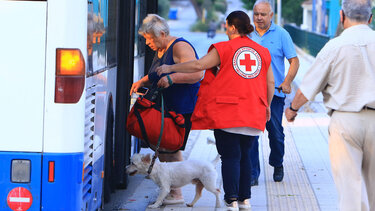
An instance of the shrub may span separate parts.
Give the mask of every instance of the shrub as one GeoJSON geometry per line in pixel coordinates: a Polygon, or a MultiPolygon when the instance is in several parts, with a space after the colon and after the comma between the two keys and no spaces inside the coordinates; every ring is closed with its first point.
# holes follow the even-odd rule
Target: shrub
{"type": "Polygon", "coordinates": [[[192,24],[191,31],[195,32],[199,31],[203,32],[201,31],[206,31],[208,30],[208,26],[207,22],[205,23],[204,23],[201,20],[197,21],[193,26],[192,24]]]}

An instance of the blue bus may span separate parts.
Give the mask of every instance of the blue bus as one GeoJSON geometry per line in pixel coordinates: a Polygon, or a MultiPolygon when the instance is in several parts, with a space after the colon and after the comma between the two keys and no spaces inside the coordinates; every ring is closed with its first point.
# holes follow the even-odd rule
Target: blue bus
{"type": "Polygon", "coordinates": [[[132,82],[143,76],[147,54],[143,41],[137,36],[137,27],[147,12],[154,10],[155,1],[141,0],[5,0],[0,2],[0,14],[1,26],[0,39],[2,43],[0,54],[0,100],[0,170],[0,210],[8,211],[13,210],[101,210],[105,201],[109,201],[111,192],[118,188],[126,188],[127,182],[125,167],[129,162],[131,154],[139,151],[139,141],[131,137],[125,130],[126,120],[132,98],[128,94],[132,82]]]}

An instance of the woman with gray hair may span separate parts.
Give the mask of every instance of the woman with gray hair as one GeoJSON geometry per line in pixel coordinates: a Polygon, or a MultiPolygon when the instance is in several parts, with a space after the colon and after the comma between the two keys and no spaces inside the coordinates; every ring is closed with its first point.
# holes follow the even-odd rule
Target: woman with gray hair
{"type": "MultiPolygon", "coordinates": [[[[157,87],[155,86],[166,88],[163,90],[165,103],[167,108],[183,115],[185,119],[185,134],[184,145],[175,153],[169,154],[159,153],[159,160],[163,162],[167,162],[182,161],[183,159],[181,150],[185,149],[186,143],[191,127],[191,123],[190,119],[196,103],[198,90],[200,85],[199,82],[203,76],[203,71],[192,73],[175,73],[165,74],[158,76],[155,70],[159,66],[165,64],[169,65],[197,60],[198,56],[193,46],[187,40],[170,35],[169,27],[165,19],[155,14],[148,14],[138,32],[138,33],[144,37],[148,46],[156,53],[149,71],[148,75],[133,84],[130,91],[130,95],[135,92],[141,87],[148,86],[157,87]]],[[[163,204],[173,204],[184,203],[181,191],[181,189],[172,189],[170,193],[163,202],[163,204]]]]}

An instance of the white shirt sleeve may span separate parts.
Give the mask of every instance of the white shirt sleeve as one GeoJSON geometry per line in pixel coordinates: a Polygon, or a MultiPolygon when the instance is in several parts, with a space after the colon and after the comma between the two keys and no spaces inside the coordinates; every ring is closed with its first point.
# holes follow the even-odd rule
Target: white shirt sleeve
{"type": "Polygon", "coordinates": [[[310,68],[306,73],[301,83],[300,88],[301,91],[306,98],[311,101],[314,100],[315,96],[320,92],[327,86],[328,86],[328,80],[330,72],[332,67],[331,67],[333,56],[326,53],[322,49],[321,53],[319,53],[314,62],[310,68]]]}

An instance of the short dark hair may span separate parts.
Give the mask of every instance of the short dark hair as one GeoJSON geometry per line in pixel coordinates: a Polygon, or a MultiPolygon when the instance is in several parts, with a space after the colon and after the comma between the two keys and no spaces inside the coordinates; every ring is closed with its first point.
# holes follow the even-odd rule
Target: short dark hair
{"type": "Polygon", "coordinates": [[[229,14],[226,19],[228,23],[228,25],[232,26],[234,25],[237,30],[238,30],[239,34],[244,35],[251,33],[254,29],[255,28],[251,25],[249,16],[245,13],[245,12],[237,10],[239,11],[234,11],[229,14]]]}

